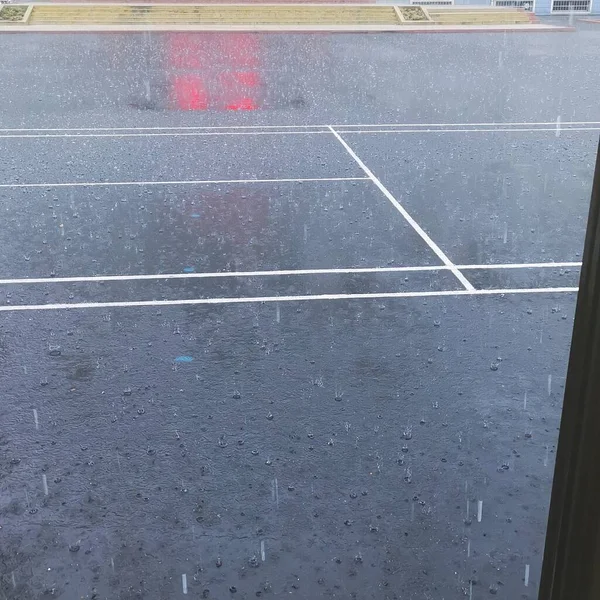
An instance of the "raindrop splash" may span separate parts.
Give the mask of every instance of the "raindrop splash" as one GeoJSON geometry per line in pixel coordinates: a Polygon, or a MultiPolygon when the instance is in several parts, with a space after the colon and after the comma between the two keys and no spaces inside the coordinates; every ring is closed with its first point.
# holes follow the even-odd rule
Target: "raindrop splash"
{"type": "Polygon", "coordinates": [[[188,591],[187,580],[187,576],[184,572],[181,577],[182,581],[182,593],[185,595],[187,595],[188,591]]]}

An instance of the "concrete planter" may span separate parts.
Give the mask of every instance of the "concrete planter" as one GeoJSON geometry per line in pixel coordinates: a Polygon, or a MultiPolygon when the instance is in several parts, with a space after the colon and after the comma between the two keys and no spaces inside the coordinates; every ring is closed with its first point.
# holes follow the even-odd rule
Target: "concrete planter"
{"type": "Polygon", "coordinates": [[[408,23],[412,24],[416,23],[431,22],[431,19],[427,11],[424,7],[417,5],[413,5],[401,6],[395,5],[394,8],[397,16],[401,23],[408,23]]]}
{"type": "Polygon", "coordinates": [[[28,23],[33,7],[33,5],[16,4],[5,4],[0,6],[0,25],[23,25],[28,23]]]}

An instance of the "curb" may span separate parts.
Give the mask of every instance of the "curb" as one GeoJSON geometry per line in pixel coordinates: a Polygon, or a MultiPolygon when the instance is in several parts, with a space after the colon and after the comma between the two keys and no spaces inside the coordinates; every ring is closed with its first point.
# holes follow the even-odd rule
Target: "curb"
{"type": "Polygon", "coordinates": [[[231,27],[191,27],[183,28],[170,25],[150,27],[140,27],[136,29],[129,27],[115,27],[111,29],[107,26],[100,25],[93,29],[89,27],[85,28],[49,27],[45,28],[32,26],[24,27],[0,27],[0,34],[5,33],[141,33],[145,31],[153,31],[167,33],[265,33],[400,33],[412,34],[475,33],[571,33],[578,30],[573,27],[561,27],[534,29],[509,29],[498,27],[487,29],[458,29],[451,27],[444,29],[412,29],[404,28],[367,29],[363,27],[348,29],[328,29],[316,27],[312,30],[303,25],[295,28],[287,27],[282,29],[259,27],[240,27],[235,29],[231,27]]]}
{"type": "Polygon", "coordinates": [[[207,32],[223,33],[232,32],[267,33],[405,33],[409,34],[426,33],[432,34],[453,33],[549,33],[572,32],[576,31],[576,27],[546,26],[469,26],[460,27],[454,26],[399,26],[395,25],[377,26],[311,26],[302,25],[296,26],[232,26],[172,25],[74,25],[58,26],[54,25],[0,26],[0,33],[57,33],[142,32],[146,31],[169,32],[207,32]]]}
{"type": "Polygon", "coordinates": [[[395,26],[391,25],[379,28],[359,27],[310,27],[305,25],[280,27],[281,26],[270,27],[263,25],[253,27],[247,26],[212,26],[142,25],[138,26],[120,25],[55,26],[51,25],[46,26],[34,25],[18,26],[0,26],[0,33],[131,33],[148,31],[169,32],[240,33],[244,32],[249,33],[563,33],[576,31],[576,27],[521,27],[517,28],[499,27],[475,28],[468,25],[464,30],[453,26],[445,27],[423,27],[411,29],[407,26],[395,26]]]}

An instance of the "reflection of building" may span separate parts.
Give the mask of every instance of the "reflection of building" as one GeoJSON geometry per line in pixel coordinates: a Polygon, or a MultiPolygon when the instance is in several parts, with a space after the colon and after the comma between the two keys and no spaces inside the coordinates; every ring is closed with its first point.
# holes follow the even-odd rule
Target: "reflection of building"
{"type": "Polygon", "coordinates": [[[177,110],[256,110],[261,106],[263,82],[259,70],[259,36],[246,33],[221,33],[217,34],[189,33],[171,33],[167,35],[166,50],[166,67],[170,92],[169,108],[177,110]]]}

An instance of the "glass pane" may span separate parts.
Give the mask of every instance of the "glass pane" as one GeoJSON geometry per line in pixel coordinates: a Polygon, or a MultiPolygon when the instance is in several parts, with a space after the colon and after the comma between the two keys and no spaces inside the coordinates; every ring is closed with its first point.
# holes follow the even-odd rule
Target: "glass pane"
{"type": "MultiPolygon", "coordinates": [[[[1,22],[0,151],[1,258],[0,595],[1,599],[354,598],[426,600],[537,597],[561,406],[600,119],[595,75],[600,57],[599,25],[568,16],[548,17],[540,0],[534,6],[510,5],[524,32],[462,31],[454,17],[474,11],[429,6],[432,26],[453,29],[442,34],[158,31],[148,25],[154,8],[104,6],[101,12],[34,7],[28,32],[11,33],[1,22]],[[143,22],[148,31],[89,31],[119,19],[143,22]],[[36,31],[43,27],[69,29],[68,18],[88,31],[36,31]]],[[[291,20],[339,18],[304,8],[291,20]]],[[[380,13],[372,11],[343,18],[377,20],[380,13]]],[[[405,20],[426,14],[406,7],[405,20]]]]}

